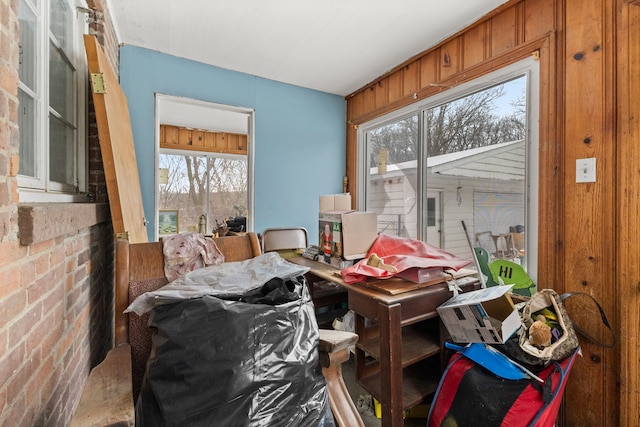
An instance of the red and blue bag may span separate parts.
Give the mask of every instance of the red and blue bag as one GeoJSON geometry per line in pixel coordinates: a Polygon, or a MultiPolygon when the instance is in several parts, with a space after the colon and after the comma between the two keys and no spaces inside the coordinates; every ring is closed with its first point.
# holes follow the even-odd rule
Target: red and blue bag
{"type": "Polygon", "coordinates": [[[552,427],[555,423],[568,377],[580,348],[568,357],[560,361],[554,361],[546,368],[535,374],[542,382],[532,378],[512,380],[502,378],[459,353],[453,355],[442,376],[431,405],[427,426],[432,427],[454,425],[460,427],[471,426],[475,427],[520,426],[552,427]]]}

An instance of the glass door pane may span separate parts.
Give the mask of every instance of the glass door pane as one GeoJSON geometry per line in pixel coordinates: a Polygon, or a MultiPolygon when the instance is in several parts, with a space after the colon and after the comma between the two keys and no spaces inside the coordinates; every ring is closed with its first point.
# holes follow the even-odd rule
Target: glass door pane
{"type": "MultiPolygon", "coordinates": [[[[484,247],[493,257],[521,261],[520,252],[515,243],[524,246],[524,230],[526,226],[526,107],[526,76],[522,76],[425,110],[427,166],[425,176],[428,189],[443,189],[443,229],[446,236],[463,236],[461,221],[465,221],[473,245],[484,247]]],[[[470,248],[465,238],[451,238],[446,241],[446,249],[459,255],[469,254],[470,248]]],[[[429,205],[423,209],[429,212],[429,205]]]]}
{"type": "Polygon", "coordinates": [[[414,238],[418,237],[417,222],[418,215],[417,200],[418,119],[417,114],[377,128],[366,133],[367,177],[366,190],[366,210],[377,213],[378,217],[378,231],[391,235],[414,238]]]}

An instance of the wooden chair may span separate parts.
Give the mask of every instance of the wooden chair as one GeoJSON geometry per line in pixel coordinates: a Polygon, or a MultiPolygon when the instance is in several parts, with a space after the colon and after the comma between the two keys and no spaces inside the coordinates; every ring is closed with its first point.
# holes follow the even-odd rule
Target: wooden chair
{"type": "MultiPolygon", "coordinates": [[[[83,392],[82,398],[71,425],[133,425],[135,417],[134,403],[138,396],[151,347],[151,332],[147,326],[148,315],[142,317],[123,313],[128,304],[142,293],[160,288],[167,283],[164,273],[164,257],[161,242],[131,244],[125,239],[117,239],[116,244],[115,341],[115,348],[110,351],[105,360],[92,371],[83,392]]],[[[320,361],[327,384],[330,407],[338,426],[365,426],[349,395],[342,376],[341,364],[349,358],[349,346],[355,344],[358,335],[342,331],[320,330],[320,361]]],[[[247,260],[262,253],[256,233],[248,233],[243,235],[215,238],[216,243],[228,262],[247,260]]]]}

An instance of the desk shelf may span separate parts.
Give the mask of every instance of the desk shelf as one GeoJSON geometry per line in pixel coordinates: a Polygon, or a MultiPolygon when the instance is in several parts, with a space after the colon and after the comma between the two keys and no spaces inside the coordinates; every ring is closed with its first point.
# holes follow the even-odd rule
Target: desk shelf
{"type": "MultiPolygon", "coordinates": [[[[426,320],[415,323],[409,321],[407,326],[400,326],[401,339],[399,340],[400,360],[398,369],[402,370],[402,386],[395,389],[391,388],[391,393],[402,393],[401,405],[404,411],[422,402],[434,393],[437,387],[441,373],[441,348],[440,321],[439,317],[431,315],[425,315],[426,320]]],[[[379,401],[384,402],[383,388],[388,390],[389,384],[383,384],[383,372],[390,369],[393,376],[393,369],[389,365],[389,361],[382,360],[381,349],[389,345],[380,333],[380,325],[357,315],[356,327],[361,337],[356,346],[356,378],[359,384],[379,401]]]]}
{"type": "MultiPolygon", "coordinates": [[[[295,262],[310,268],[309,274],[342,286],[348,291],[348,306],[355,314],[355,332],[360,336],[355,350],[356,381],[379,401],[383,409],[381,424],[385,427],[403,427],[403,411],[431,398],[437,387],[444,363],[443,357],[446,352],[442,350],[441,323],[436,309],[453,295],[445,282],[410,290],[400,293],[391,293],[360,283],[346,284],[335,268],[299,257],[295,262]]],[[[467,291],[476,287],[477,283],[468,283],[462,287],[467,291]]]]}
{"type": "MultiPolygon", "coordinates": [[[[430,322],[422,322],[422,323],[402,328],[402,366],[405,367],[440,353],[441,347],[439,334],[437,329],[438,325],[433,326],[430,322]]],[[[380,337],[377,335],[368,339],[358,342],[357,346],[376,360],[380,360],[380,337]]],[[[438,319],[433,320],[438,321],[438,319]]]]}
{"type": "MultiPolygon", "coordinates": [[[[419,363],[414,364],[403,369],[403,409],[408,409],[422,402],[425,398],[434,393],[437,388],[441,374],[439,361],[433,360],[424,360],[419,363]]],[[[358,379],[358,383],[374,397],[379,401],[382,401],[380,372],[358,379]]]]}

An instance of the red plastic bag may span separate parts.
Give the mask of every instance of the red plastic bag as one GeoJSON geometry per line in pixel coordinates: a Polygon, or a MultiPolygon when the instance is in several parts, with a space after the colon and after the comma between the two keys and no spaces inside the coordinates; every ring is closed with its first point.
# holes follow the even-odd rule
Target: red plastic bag
{"type": "Polygon", "coordinates": [[[367,278],[386,279],[411,268],[425,268],[438,267],[457,270],[471,263],[471,259],[463,259],[420,240],[390,236],[385,234],[380,234],[376,239],[369,250],[366,257],[352,266],[343,269],[341,273],[345,283],[364,282],[367,278]],[[395,266],[395,271],[391,272],[381,268],[367,265],[368,258],[374,253],[387,265],[395,266]]]}

